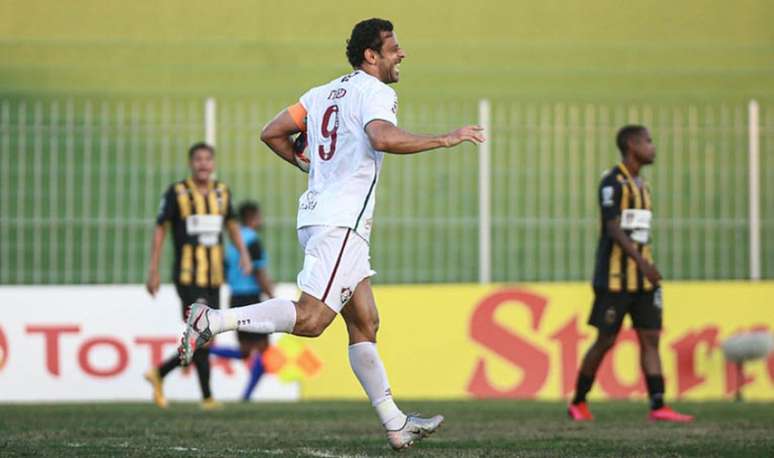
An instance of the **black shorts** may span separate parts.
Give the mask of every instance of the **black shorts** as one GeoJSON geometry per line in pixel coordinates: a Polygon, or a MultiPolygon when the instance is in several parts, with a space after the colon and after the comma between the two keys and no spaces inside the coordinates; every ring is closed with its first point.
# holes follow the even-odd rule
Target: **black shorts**
{"type": "Polygon", "coordinates": [[[625,316],[629,314],[634,328],[645,330],[662,330],[662,312],[663,306],[660,288],[649,292],[630,293],[622,292],[611,292],[607,290],[595,289],[595,298],[590,316],[587,323],[597,328],[602,332],[608,334],[615,334],[620,330],[625,316]]]}
{"type": "MultiPolygon", "coordinates": [[[[260,295],[232,295],[229,302],[230,308],[235,308],[255,304],[261,302],[260,295]]],[[[268,334],[264,334],[245,331],[237,331],[239,342],[263,342],[268,340],[268,334]]]]}
{"type": "Polygon", "coordinates": [[[184,286],[176,284],[176,288],[178,295],[181,299],[183,320],[186,320],[187,307],[197,301],[203,300],[211,308],[220,309],[220,293],[219,288],[205,288],[193,286],[184,286]]]}

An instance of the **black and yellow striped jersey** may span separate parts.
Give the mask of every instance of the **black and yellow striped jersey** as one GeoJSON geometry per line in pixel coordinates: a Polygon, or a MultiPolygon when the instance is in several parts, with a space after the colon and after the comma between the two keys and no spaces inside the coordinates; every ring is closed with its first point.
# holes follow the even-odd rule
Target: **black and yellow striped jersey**
{"type": "Polygon", "coordinates": [[[621,246],[613,240],[606,227],[608,221],[618,219],[624,232],[630,237],[645,260],[653,262],[651,239],[651,193],[647,184],[642,180],[633,178],[623,164],[618,164],[604,175],[599,185],[598,196],[601,213],[600,220],[600,235],[597,250],[593,282],[594,289],[615,292],[640,292],[653,290],[653,286],[644,276],[633,259],[625,254],[621,246]]]}
{"type": "Polygon", "coordinates": [[[227,220],[235,218],[230,191],[226,185],[217,181],[209,181],[208,192],[203,195],[190,178],[171,185],[163,196],[157,219],[159,225],[167,224],[171,226],[175,257],[173,268],[173,280],[178,286],[219,287],[224,281],[224,259],[222,229],[227,220]]]}

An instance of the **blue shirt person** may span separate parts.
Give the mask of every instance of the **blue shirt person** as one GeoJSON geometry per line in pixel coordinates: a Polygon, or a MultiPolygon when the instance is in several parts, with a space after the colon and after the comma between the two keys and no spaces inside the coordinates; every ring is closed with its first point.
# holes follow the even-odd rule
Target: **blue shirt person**
{"type": "MultiPolygon", "coordinates": [[[[231,307],[238,307],[260,303],[263,297],[274,298],[274,285],[267,271],[267,265],[268,257],[258,231],[262,225],[262,219],[258,202],[247,201],[240,204],[238,212],[240,220],[239,230],[252,262],[252,271],[247,275],[239,266],[239,251],[232,245],[227,246],[225,259],[226,277],[231,293],[229,303],[231,307]]],[[[242,397],[243,401],[249,400],[264,371],[262,356],[264,352],[268,347],[268,335],[248,332],[238,331],[239,349],[217,346],[211,348],[210,353],[227,358],[252,360],[250,367],[250,377],[242,397]]]]}

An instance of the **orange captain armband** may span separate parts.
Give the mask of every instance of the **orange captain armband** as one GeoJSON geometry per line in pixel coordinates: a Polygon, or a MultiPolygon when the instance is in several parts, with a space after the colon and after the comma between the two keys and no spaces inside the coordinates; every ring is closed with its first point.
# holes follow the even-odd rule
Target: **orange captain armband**
{"type": "Polygon", "coordinates": [[[307,111],[300,102],[299,102],[287,108],[288,112],[296,125],[302,132],[306,132],[306,119],[307,111]]]}

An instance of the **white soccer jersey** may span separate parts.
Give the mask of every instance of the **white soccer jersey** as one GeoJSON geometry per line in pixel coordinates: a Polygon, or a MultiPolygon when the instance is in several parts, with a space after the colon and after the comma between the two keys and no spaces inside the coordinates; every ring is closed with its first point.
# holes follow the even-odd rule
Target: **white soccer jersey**
{"type": "Polygon", "coordinates": [[[307,154],[311,162],[307,191],[300,197],[297,224],[298,228],[316,225],[338,226],[351,228],[367,241],[372,227],[376,189],[384,154],[372,147],[365,131],[366,124],[374,120],[381,119],[397,125],[397,96],[394,90],[376,78],[359,70],[312,89],[301,97],[300,102],[307,113],[307,154]]]}

